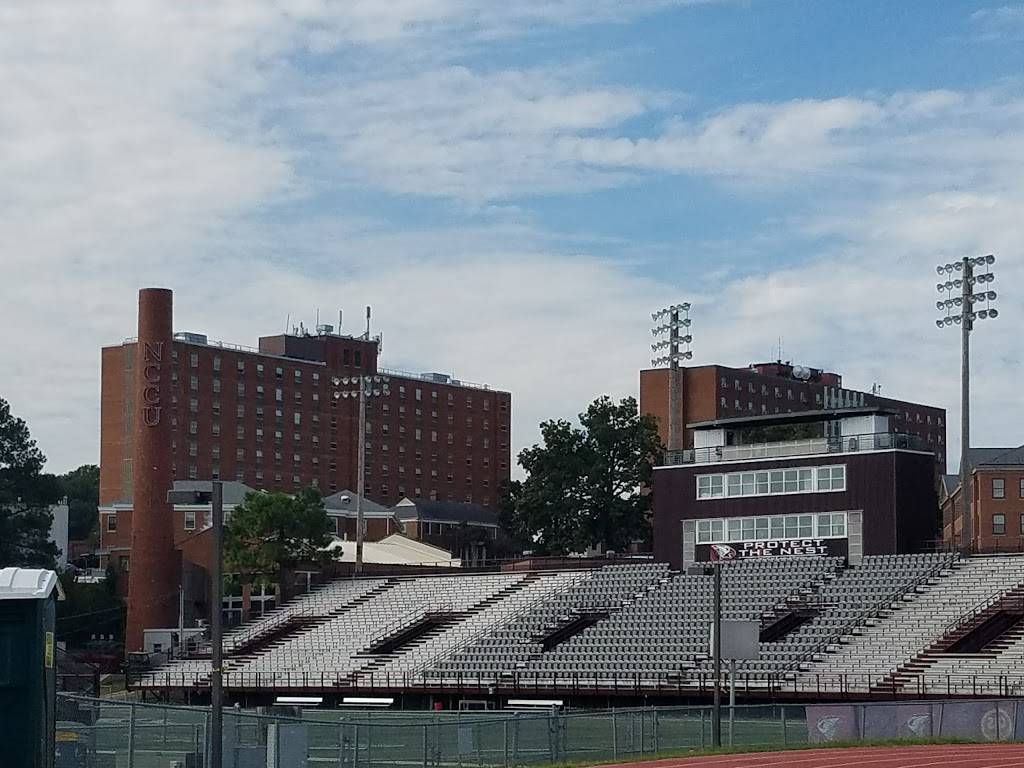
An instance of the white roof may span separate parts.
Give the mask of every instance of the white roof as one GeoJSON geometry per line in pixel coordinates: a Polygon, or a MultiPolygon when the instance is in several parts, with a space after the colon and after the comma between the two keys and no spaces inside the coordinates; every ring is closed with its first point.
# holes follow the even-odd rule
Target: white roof
{"type": "MultiPolygon", "coordinates": [[[[446,550],[397,534],[393,534],[375,542],[365,541],[363,547],[363,560],[367,563],[402,565],[441,565],[459,568],[460,562],[446,550]]],[[[354,562],[356,542],[352,540],[344,541],[336,537],[327,548],[333,555],[335,559],[344,562],[354,562]]]]}
{"type": "Polygon", "coordinates": [[[64,599],[64,594],[54,571],[42,569],[29,569],[13,567],[0,569],[0,600],[23,599],[41,599],[49,597],[55,587],[58,592],[59,599],[64,599]]]}

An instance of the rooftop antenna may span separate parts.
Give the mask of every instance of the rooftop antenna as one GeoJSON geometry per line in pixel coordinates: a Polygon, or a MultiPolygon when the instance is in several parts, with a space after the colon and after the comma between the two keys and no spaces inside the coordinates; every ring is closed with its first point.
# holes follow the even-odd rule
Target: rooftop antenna
{"type": "Polygon", "coordinates": [[[290,314],[289,312],[286,316],[286,323],[284,331],[285,335],[287,335],[288,334],[291,327],[290,324],[290,314]]]}
{"type": "Polygon", "coordinates": [[[316,320],[315,327],[317,329],[319,329],[320,323],[320,311],[318,307],[317,306],[315,316],[316,320]]]}
{"type": "Polygon", "coordinates": [[[338,313],[338,335],[342,334],[343,310],[339,308],[338,313]]]}
{"type": "Polygon", "coordinates": [[[366,327],[365,338],[368,342],[370,340],[371,320],[371,309],[370,305],[366,305],[366,327]]]}

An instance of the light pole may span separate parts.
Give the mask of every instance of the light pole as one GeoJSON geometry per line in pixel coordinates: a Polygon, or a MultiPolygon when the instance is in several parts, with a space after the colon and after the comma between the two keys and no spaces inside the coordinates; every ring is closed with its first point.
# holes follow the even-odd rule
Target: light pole
{"type": "Polygon", "coordinates": [[[211,709],[209,742],[210,768],[222,768],[223,731],[222,718],[223,704],[222,633],[223,585],[222,565],[223,551],[223,486],[221,480],[213,480],[210,492],[193,490],[167,491],[167,501],[171,504],[192,504],[209,503],[211,507],[211,550],[210,585],[210,620],[211,666],[210,682],[211,696],[211,709]]]}
{"type": "MultiPolygon", "coordinates": [[[[990,268],[996,258],[990,254],[982,257],[964,257],[958,261],[936,266],[937,274],[947,276],[946,281],[937,284],[937,291],[947,297],[936,302],[936,308],[946,314],[935,321],[938,328],[959,325],[961,333],[961,422],[960,481],[962,528],[961,548],[969,555],[973,545],[973,529],[971,475],[968,463],[970,444],[970,336],[975,320],[998,317],[998,311],[990,305],[997,297],[995,290],[985,290],[984,286],[993,282],[995,277],[990,268]],[[975,267],[983,268],[985,272],[975,273],[975,267]]],[[[955,534],[955,518],[951,534],[955,534]]]]}
{"type": "Polygon", "coordinates": [[[691,323],[689,315],[690,303],[686,302],[661,309],[651,313],[652,322],[661,323],[652,327],[652,334],[655,338],[669,334],[651,345],[652,353],[665,353],[651,360],[653,366],[657,367],[668,364],[669,369],[669,419],[667,443],[667,452],[681,451],[682,428],[679,422],[679,361],[692,359],[692,352],[689,347],[692,337],[689,331],[691,323]],[[684,335],[680,335],[680,329],[684,329],[684,335]]]}
{"type": "Polygon", "coordinates": [[[333,377],[332,382],[335,387],[351,387],[347,389],[335,389],[333,396],[335,400],[343,398],[358,398],[358,430],[356,512],[356,543],[355,574],[361,574],[363,562],[364,522],[362,503],[365,488],[366,401],[369,397],[390,396],[389,378],[385,375],[370,375],[346,377],[333,377]]]}

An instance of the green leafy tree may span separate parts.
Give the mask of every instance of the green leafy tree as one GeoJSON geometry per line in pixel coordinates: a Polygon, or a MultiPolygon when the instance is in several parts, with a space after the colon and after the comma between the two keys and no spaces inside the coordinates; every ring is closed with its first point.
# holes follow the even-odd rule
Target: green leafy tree
{"type": "Polygon", "coordinates": [[[307,489],[294,496],[283,493],[249,493],[241,504],[233,510],[225,526],[224,548],[226,569],[237,574],[241,584],[262,583],[279,584],[283,570],[293,568],[300,563],[319,562],[329,557],[323,550],[331,540],[331,523],[319,494],[314,489],[307,489]]]}
{"type": "Polygon", "coordinates": [[[99,466],[86,464],[58,477],[63,494],[67,498],[69,507],[69,540],[87,540],[96,530],[98,519],[99,481],[99,466]]]}
{"type": "Polygon", "coordinates": [[[53,519],[48,507],[61,497],[60,487],[55,477],[41,472],[46,460],[34,441],[25,422],[11,413],[9,404],[0,397],[0,566],[54,567],[58,549],[48,538],[53,519]]]}
{"type": "Polygon", "coordinates": [[[521,451],[517,460],[527,475],[526,480],[510,482],[501,503],[502,523],[513,536],[540,554],[568,554],[599,545],[620,551],[635,540],[645,538],[649,532],[648,514],[652,497],[646,491],[651,478],[652,461],[662,450],[654,417],[640,415],[635,398],[626,398],[616,403],[606,396],[595,400],[579,418],[579,428],[564,420],[545,421],[540,426],[543,443],[521,451]]]}

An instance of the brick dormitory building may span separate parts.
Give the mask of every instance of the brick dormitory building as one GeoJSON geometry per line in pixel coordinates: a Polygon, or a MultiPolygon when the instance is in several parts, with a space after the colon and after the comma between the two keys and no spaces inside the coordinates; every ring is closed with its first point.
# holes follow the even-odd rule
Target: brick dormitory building
{"type": "MultiPolygon", "coordinates": [[[[386,376],[389,390],[367,398],[365,499],[390,508],[404,499],[468,502],[487,511],[496,508],[498,490],[510,477],[511,394],[437,373],[414,374],[387,370],[379,366],[380,338],[346,335],[324,324],[313,333],[300,332],[261,337],[255,349],[217,342],[197,333],[174,333],[163,356],[159,392],[163,426],[170,426],[159,448],[167,452],[173,481],[223,479],[261,490],[293,492],[312,486],[326,496],[357,487],[358,399],[335,397],[353,376],[386,376]]],[[[143,418],[145,390],[137,387],[141,353],[135,339],[102,349],[100,505],[113,511],[101,520],[101,561],[127,567],[131,552],[132,502],[140,468],[134,465],[138,420],[143,418]]]]}

